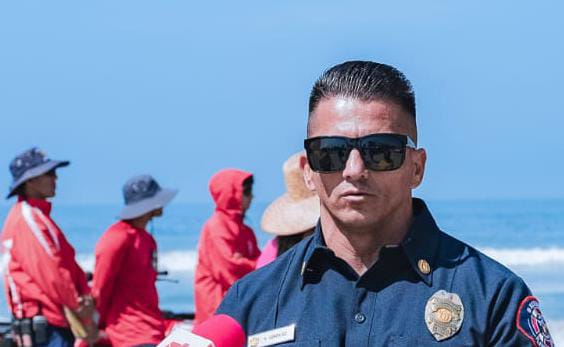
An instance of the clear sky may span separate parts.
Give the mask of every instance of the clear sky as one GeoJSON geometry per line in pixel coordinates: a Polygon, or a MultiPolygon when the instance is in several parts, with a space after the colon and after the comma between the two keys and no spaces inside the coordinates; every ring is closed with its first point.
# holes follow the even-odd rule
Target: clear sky
{"type": "Polygon", "coordinates": [[[71,159],[73,165],[59,172],[59,201],[66,203],[121,202],[121,184],[133,174],[152,173],[163,185],[181,188],[178,200],[186,202],[208,201],[207,181],[216,170],[234,166],[254,172],[256,177],[255,198],[267,202],[283,192],[281,165],[288,156],[301,148],[305,132],[308,94],[314,81],[326,68],[346,60],[363,59],[392,64],[404,72],[413,83],[417,97],[420,144],[429,151],[426,178],[416,195],[429,199],[495,199],[564,197],[563,87],[564,75],[564,6],[561,1],[307,1],[299,0],[277,1],[132,1],[5,1],[0,4],[0,186],[4,196],[11,181],[7,166],[14,155],[33,145],[41,146],[53,158],[71,159]]]}

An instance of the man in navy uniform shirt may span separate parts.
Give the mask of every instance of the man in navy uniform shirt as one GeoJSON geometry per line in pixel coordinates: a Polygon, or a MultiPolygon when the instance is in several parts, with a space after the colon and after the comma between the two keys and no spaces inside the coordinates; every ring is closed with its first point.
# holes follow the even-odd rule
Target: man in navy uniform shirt
{"type": "Polygon", "coordinates": [[[319,195],[321,206],[320,220],[314,233],[271,264],[248,275],[231,288],[218,310],[237,319],[248,335],[248,346],[411,346],[554,346],[536,299],[521,279],[506,268],[473,248],[440,231],[423,200],[412,198],[412,190],[422,182],[426,160],[426,150],[417,147],[415,99],[411,84],[401,72],[390,66],[372,62],[351,61],[335,66],[324,73],[314,85],[309,102],[308,137],[304,143],[307,155],[301,161],[307,186],[319,195]]]}

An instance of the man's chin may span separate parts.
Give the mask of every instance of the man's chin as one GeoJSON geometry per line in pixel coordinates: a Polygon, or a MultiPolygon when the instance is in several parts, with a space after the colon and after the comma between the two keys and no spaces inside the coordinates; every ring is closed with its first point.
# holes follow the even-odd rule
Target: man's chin
{"type": "Polygon", "coordinates": [[[367,211],[357,210],[350,210],[340,215],[336,216],[339,220],[339,224],[346,228],[355,229],[362,229],[370,226],[375,224],[373,215],[367,211]]]}

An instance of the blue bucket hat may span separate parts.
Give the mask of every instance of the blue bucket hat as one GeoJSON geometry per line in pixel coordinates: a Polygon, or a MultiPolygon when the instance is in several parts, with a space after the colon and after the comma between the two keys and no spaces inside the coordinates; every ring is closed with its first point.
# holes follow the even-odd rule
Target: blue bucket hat
{"type": "Polygon", "coordinates": [[[156,209],[163,207],[171,201],[179,190],[171,189],[161,188],[154,178],[149,175],[139,175],[128,180],[123,187],[123,194],[125,205],[119,215],[119,219],[126,220],[136,218],[156,209]]]}
{"type": "Polygon", "coordinates": [[[44,152],[34,146],[33,148],[29,149],[15,157],[11,162],[9,167],[13,180],[6,198],[9,198],[15,195],[17,188],[19,187],[25,182],[31,179],[42,175],[57,168],[66,166],[71,163],[68,161],[61,161],[48,159],[44,152]]]}

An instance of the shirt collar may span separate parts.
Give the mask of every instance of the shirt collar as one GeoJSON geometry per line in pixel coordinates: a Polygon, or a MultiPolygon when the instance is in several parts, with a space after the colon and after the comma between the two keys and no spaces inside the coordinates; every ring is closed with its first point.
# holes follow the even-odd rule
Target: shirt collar
{"type": "Polygon", "coordinates": [[[143,232],[149,234],[151,234],[145,229],[136,227],[125,220],[121,220],[117,222],[120,229],[129,230],[133,232],[143,232]]]}
{"type": "Polygon", "coordinates": [[[335,254],[332,250],[327,247],[321,230],[321,225],[319,220],[313,234],[307,242],[305,254],[303,263],[301,265],[301,271],[300,288],[304,289],[303,288],[310,276],[315,274],[315,259],[318,255],[327,254],[335,254]]]}
{"type": "MultiPolygon", "coordinates": [[[[437,252],[439,244],[439,229],[429,211],[424,201],[420,199],[413,198],[413,222],[411,227],[401,245],[413,269],[427,285],[432,286],[432,275],[436,261],[435,256],[437,252]]],[[[314,233],[308,242],[303,263],[301,269],[301,288],[305,284],[308,273],[312,271],[313,263],[317,254],[330,254],[335,255],[333,251],[327,247],[321,229],[320,221],[318,222],[314,233]]]]}
{"type": "Polygon", "coordinates": [[[439,245],[439,229],[434,220],[424,201],[416,198],[413,201],[413,207],[414,215],[413,222],[409,231],[401,244],[406,254],[413,269],[422,279],[428,286],[432,285],[432,276],[434,268],[436,264],[436,255],[439,245]]]}
{"type": "Polygon", "coordinates": [[[28,203],[30,206],[38,208],[44,215],[49,216],[51,211],[52,206],[51,202],[48,201],[44,199],[23,198],[21,195],[19,198],[18,196],[18,202],[24,201],[28,203]]]}

